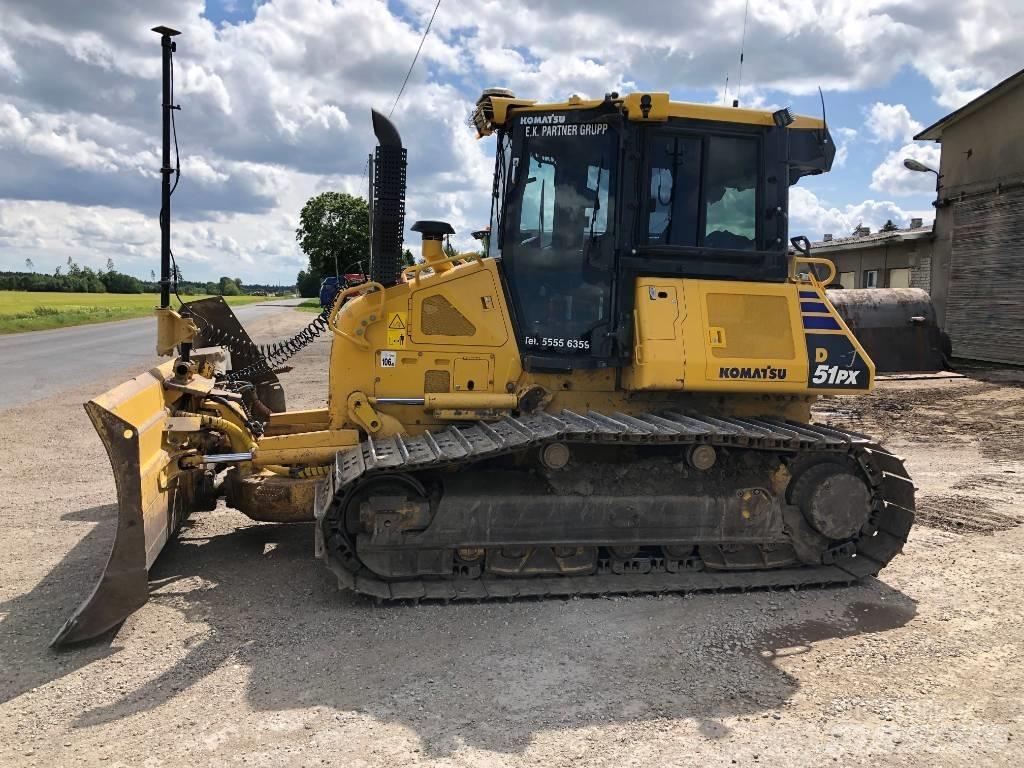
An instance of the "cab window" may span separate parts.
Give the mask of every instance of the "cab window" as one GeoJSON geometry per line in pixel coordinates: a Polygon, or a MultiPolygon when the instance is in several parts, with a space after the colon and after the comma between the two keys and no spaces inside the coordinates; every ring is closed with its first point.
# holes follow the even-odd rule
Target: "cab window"
{"type": "Polygon", "coordinates": [[[541,115],[529,115],[539,120],[513,128],[520,140],[512,157],[507,202],[509,217],[502,254],[506,277],[516,309],[522,346],[529,353],[555,352],[559,355],[587,355],[597,349],[610,318],[611,280],[609,271],[593,266],[591,255],[601,248],[614,225],[614,204],[618,151],[618,134],[606,124],[594,121],[584,112],[545,118],[541,115]]]}
{"type": "Polygon", "coordinates": [[[698,203],[702,148],[700,139],[676,135],[660,135],[650,143],[650,156],[649,188],[650,202],[647,232],[649,244],[697,246],[699,211],[698,203]]]}
{"type": "Polygon", "coordinates": [[[708,138],[707,166],[705,175],[703,198],[705,224],[703,246],[740,250],[754,249],[756,245],[756,191],[759,166],[756,140],[744,138],[712,136],[708,138]]]}
{"type": "Polygon", "coordinates": [[[648,181],[649,197],[646,238],[648,245],[695,247],[701,246],[734,250],[754,250],[757,246],[757,189],[760,166],[757,138],[710,135],[702,136],[663,133],[654,135],[648,142],[648,181]]]}

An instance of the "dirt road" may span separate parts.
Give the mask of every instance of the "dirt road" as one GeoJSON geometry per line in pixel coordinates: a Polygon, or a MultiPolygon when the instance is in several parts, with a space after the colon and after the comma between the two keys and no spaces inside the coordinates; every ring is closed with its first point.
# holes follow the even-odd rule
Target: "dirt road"
{"type": "MultiPolygon", "coordinates": [[[[225,509],[198,517],[152,569],[152,599],[110,639],[64,653],[51,652],[45,644],[93,583],[112,538],[114,490],[105,455],[79,403],[133,373],[126,370],[70,394],[0,412],[0,764],[7,766],[297,766],[842,765],[959,766],[1020,765],[1024,751],[1020,697],[1024,684],[1024,516],[1023,377],[886,385],[871,397],[824,403],[820,417],[877,434],[908,458],[925,512],[904,553],[877,579],[853,588],[794,592],[383,607],[341,592],[313,556],[311,528],[259,525],[225,509]]],[[[327,344],[319,343],[296,358],[297,369],[283,378],[293,408],[313,406],[324,397],[327,344]]],[[[268,318],[261,335],[281,336],[310,317],[268,318]]]]}

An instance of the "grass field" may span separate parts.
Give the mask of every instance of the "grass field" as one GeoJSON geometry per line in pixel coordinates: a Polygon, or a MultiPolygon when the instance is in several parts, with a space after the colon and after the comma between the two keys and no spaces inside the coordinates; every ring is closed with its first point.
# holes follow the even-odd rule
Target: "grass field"
{"type": "MultiPolygon", "coordinates": [[[[7,334],[126,319],[150,315],[160,299],[156,294],[120,294],[8,291],[0,291],[0,334],[7,334]]],[[[263,296],[227,296],[228,303],[234,306],[267,300],[263,296]]],[[[183,297],[186,301],[202,297],[183,297]]]]}
{"type": "Polygon", "coordinates": [[[304,311],[319,313],[322,311],[318,298],[309,298],[297,305],[297,308],[304,311]]]}

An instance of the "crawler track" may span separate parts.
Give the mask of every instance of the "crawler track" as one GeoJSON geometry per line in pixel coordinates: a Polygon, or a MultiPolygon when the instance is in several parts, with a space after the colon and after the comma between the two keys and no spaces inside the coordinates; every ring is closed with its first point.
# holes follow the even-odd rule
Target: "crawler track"
{"type": "Polygon", "coordinates": [[[340,586],[381,599],[485,599],[497,597],[591,595],[707,591],[848,584],[876,574],[902,549],[914,519],[914,488],[901,459],[858,434],[821,426],[765,419],[741,419],[671,411],[633,415],[588,412],[585,416],[566,410],[557,414],[539,413],[488,423],[480,422],[410,438],[367,439],[360,447],[338,454],[334,473],[321,484],[316,501],[317,553],[338,577],[340,586]],[[390,580],[375,575],[361,563],[350,538],[339,521],[348,496],[362,481],[386,474],[412,476],[435,469],[468,466],[493,457],[525,451],[552,443],[617,445],[714,445],[733,451],[768,451],[791,459],[812,460],[846,455],[860,467],[871,491],[871,514],[857,534],[825,550],[819,564],[736,570],[688,570],[663,557],[639,557],[615,569],[609,559],[600,559],[591,574],[520,577],[459,574],[390,580]]]}

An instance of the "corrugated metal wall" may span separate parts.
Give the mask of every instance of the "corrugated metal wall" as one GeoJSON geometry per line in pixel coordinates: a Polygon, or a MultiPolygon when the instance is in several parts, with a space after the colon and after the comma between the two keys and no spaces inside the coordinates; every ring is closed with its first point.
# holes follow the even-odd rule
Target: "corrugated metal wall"
{"type": "Polygon", "coordinates": [[[1017,188],[1000,194],[992,193],[986,196],[955,203],[951,269],[947,305],[946,329],[952,339],[954,355],[973,359],[1024,365],[1024,188],[1017,188]]]}

